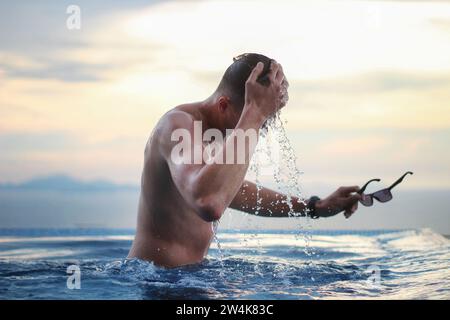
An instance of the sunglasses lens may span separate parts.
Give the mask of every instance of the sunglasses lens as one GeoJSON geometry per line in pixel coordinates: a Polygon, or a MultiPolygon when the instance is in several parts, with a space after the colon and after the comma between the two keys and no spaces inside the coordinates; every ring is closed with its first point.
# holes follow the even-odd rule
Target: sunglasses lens
{"type": "Polygon", "coordinates": [[[389,189],[383,189],[385,190],[381,190],[373,194],[373,195],[378,201],[382,202],[386,202],[391,200],[392,198],[392,194],[389,189]]]}
{"type": "Polygon", "coordinates": [[[372,196],[364,194],[361,195],[361,201],[360,199],[361,204],[363,204],[365,206],[371,206],[373,204],[373,200],[372,196]]]}

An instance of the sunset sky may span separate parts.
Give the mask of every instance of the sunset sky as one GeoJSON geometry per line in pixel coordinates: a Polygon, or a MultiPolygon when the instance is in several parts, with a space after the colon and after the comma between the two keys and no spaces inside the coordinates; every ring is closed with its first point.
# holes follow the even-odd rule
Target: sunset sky
{"type": "Polygon", "coordinates": [[[144,145],[159,117],[177,104],[205,99],[212,93],[233,57],[244,52],[258,52],[274,58],[282,64],[290,84],[290,101],[283,113],[290,138],[299,158],[298,165],[304,173],[302,180],[306,185],[362,184],[371,177],[379,177],[388,184],[409,169],[415,172],[404,188],[448,188],[450,184],[450,3],[442,1],[128,1],[48,1],[0,2],[0,182],[16,182],[43,175],[63,173],[82,179],[106,179],[119,183],[138,184],[142,167],[144,145]],[[68,30],[66,8],[71,3],[81,7],[81,30],[68,30]]]}

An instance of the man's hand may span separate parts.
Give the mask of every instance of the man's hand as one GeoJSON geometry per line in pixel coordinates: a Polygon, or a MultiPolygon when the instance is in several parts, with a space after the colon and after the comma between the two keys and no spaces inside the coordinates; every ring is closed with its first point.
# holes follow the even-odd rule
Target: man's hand
{"type": "Polygon", "coordinates": [[[343,211],[346,218],[348,218],[357,210],[358,206],[358,202],[361,198],[361,195],[354,193],[361,189],[357,186],[352,186],[348,187],[339,187],[336,191],[326,198],[316,202],[316,214],[320,217],[328,217],[333,216],[343,211]]]}
{"type": "Polygon", "coordinates": [[[245,102],[244,111],[248,111],[258,117],[258,119],[262,124],[265,120],[282,107],[281,85],[285,77],[281,65],[274,61],[272,61],[268,77],[270,81],[269,85],[265,86],[256,81],[263,70],[264,66],[262,62],[259,62],[253,70],[246,83],[245,94],[245,102]]]}

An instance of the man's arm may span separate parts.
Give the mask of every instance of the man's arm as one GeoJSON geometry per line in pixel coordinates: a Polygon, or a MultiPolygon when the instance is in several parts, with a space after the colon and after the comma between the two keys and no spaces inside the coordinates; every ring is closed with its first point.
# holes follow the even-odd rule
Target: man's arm
{"type": "Polygon", "coordinates": [[[306,216],[305,211],[306,207],[303,201],[296,197],[289,197],[281,193],[263,187],[258,191],[256,186],[253,182],[245,181],[239,191],[231,203],[230,208],[242,211],[251,214],[256,214],[263,217],[288,217],[291,208],[296,213],[302,216],[306,216]]]}
{"type": "MultiPolygon", "coordinates": [[[[263,217],[288,217],[291,209],[296,216],[306,216],[306,203],[297,197],[289,197],[281,193],[262,187],[258,192],[256,185],[251,182],[245,181],[231,203],[230,208],[242,211],[251,214],[256,214],[263,217]]],[[[329,196],[317,202],[315,209],[315,214],[320,217],[330,217],[344,211],[344,215],[348,218],[357,210],[360,194],[353,193],[359,190],[359,186],[353,186],[349,187],[341,187],[329,196]]]]}
{"type": "Polygon", "coordinates": [[[209,163],[193,164],[178,164],[173,161],[171,152],[175,143],[166,138],[171,135],[171,131],[177,128],[187,129],[194,138],[193,119],[181,112],[173,115],[173,119],[163,127],[162,139],[160,142],[161,152],[168,164],[173,180],[182,196],[201,218],[207,221],[218,220],[229,205],[242,185],[255,146],[238,151],[244,153],[245,163],[224,164],[213,159],[225,159],[226,150],[234,150],[238,144],[236,131],[241,130],[245,131],[249,129],[256,131],[258,137],[259,130],[266,119],[280,107],[280,86],[284,76],[279,65],[275,63],[271,64],[271,72],[269,73],[270,85],[266,87],[256,81],[263,69],[263,63],[258,63],[246,82],[246,91],[245,104],[239,121],[233,133],[228,136],[222,147],[209,163]]]}

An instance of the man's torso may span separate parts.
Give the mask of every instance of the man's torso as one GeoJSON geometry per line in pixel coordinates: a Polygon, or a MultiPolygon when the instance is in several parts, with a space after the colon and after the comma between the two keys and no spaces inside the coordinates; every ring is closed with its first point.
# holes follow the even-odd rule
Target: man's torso
{"type": "MultiPolygon", "coordinates": [[[[135,240],[129,254],[129,258],[138,258],[152,261],[156,264],[169,267],[200,262],[207,253],[212,237],[212,223],[202,220],[194,210],[190,208],[179,192],[172,178],[168,163],[161,151],[159,139],[171,139],[171,136],[154,138],[160,134],[160,126],[164,124],[166,114],[154,130],[146,146],[144,154],[144,163],[141,184],[141,191],[138,210],[138,220],[135,240]]],[[[201,120],[201,116],[197,113],[195,104],[181,105],[173,110],[189,113],[196,120],[201,120]]]]}

